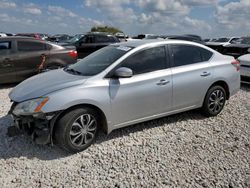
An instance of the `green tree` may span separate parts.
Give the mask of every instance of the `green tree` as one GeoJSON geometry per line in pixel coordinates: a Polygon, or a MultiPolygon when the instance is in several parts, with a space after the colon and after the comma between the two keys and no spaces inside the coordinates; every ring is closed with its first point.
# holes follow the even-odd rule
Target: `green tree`
{"type": "Polygon", "coordinates": [[[124,32],[119,29],[114,27],[108,26],[95,26],[91,28],[91,32],[105,32],[114,34],[119,32],[123,33],[124,32]]]}

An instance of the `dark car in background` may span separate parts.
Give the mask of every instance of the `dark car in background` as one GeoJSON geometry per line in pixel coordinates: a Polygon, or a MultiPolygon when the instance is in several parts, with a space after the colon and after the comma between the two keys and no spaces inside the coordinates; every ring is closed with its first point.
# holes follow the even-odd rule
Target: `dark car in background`
{"type": "Polygon", "coordinates": [[[77,61],[77,53],[74,48],[67,48],[54,44],[44,41],[26,37],[5,37],[0,39],[0,83],[10,83],[19,82],[27,78],[44,70],[50,69],[54,69],[66,66],[66,65],[74,63],[77,61]]]}
{"type": "Polygon", "coordinates": [[[58,35],[50,36],[47,40],[49,41],[59,43],[67,41],[73,38],[72,36],[65,34],[56,34],[58,35]]]}
{"type": "Polygon", "coordinates": [[[232,38],[222,37],[224,38],[219,38],[213,41],[210,41],[206,42],[206,46],[207,46],[221,53],[223,53],[224,47],[229,45],[232,44],[236,43],[240,38],[238,37],[230,37],[232,38]]]}
{"type": "Polygon", "coordinates": [[[231,44],[223,47],[222,54],[226,55],[235,56],[233,57],[237,58],[243,55],[250,53],[250,37],[243,37],[239,39],[240,40],[235,41],[235,44],[231,44]]]}
{"type": "Polygon", "coordinates": [[[74,46],[77,41],[79,41],[83,36],[84,38],[84,34],[77,34],[75,35],[74,36],[74,37],[68,40],[61,42],[58,43],[59,45],[66,46],[69,44],[69,45],[73,45],[74,46]]]}
{"type": "Polygon", "coordinates": [[[92,53],[104,47],[110,45],[108,44],[116,43],[120,42],[118,38],[110,34],[102,33],[87,33],[77,41],[76,42],[68,43],[62,43],[59,45],[66,46],[75,46],[77,51],[78,55],[79,58],[83,58],[92,53]]]}

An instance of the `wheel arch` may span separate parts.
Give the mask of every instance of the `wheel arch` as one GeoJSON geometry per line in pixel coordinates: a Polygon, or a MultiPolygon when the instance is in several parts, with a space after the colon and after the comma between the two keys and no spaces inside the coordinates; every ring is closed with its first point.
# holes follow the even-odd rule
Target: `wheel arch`
{"type": "Polygon", "coordinates": [[[108,129],[106,116],[105,115],[103,111],[98,107],[92,104],[82,103],[84,104],[78,104],[70,107],[62,111],[61,112],[56,118],[54,121],[53,125],[51,127],[52,140],[54,137],[54,133],[56,125],[56,124],[60,118],[61,118],[68,112],[78,108],[90,108],[94,110],[100,115],[101,121],[101,125],[100,129],[104,131],[106,133],[108,133],[108,129]]]}
{"type": "Polygon", "coordinates": [[[224,88],[226,92],[226,99],[228,100],[230,97],[230,92],[228,84],[227,85],[226,81],[222,80],[219,80],[215,82],[208,88],[208,91],[211,87],[216,86],[220,86],[224,88]]]}

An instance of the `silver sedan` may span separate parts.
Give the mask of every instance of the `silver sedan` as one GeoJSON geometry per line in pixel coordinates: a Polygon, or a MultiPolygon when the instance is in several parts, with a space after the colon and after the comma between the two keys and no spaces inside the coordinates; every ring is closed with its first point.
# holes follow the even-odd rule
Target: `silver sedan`
{"type": "Polygon", "coordinates": [[[14,88],[9,95],[13,103],[10,111],[17,127],[27,131],[38,144],[56,143],[63,148],[71,152],[76,152],[84,150],[94,142],[99,130],[103,129],[107,134],[115,129],[185,111],[200,108],[206,116],[217,116],[222,110],[226,101],[240,89],[240,83],[239,62],[229,56],[225,56],[201,44],[191,42],[174,40],[143,40],[111,45],[93,53],[80,61],[66,68],[43,73],[28,79],[14,88]]]}

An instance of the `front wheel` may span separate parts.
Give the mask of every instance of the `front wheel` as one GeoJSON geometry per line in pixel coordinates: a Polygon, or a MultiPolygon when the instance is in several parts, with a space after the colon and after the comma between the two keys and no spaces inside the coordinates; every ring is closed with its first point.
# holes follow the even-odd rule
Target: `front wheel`
{"type": "Polygon", "coordinates": [[[208,91],[204,100],[202,109],[204,114],[205,115],[209,117],[210,116],[215,116],[219,114],[222,110],[224,107],[226,100],[226,93],[224,88],[220,86],[212,86],[208,91]]]}
{"type": "Polygon", "coordinates": [[[67,113],[57,122],[54,134],[56,141],[57,144],[61,147],[66,150],[74,153],[77,152],[84,150],[90,146],[95,140],[97,135],[99,124],[100,122],[98,114],[92,109],[90,108],[78,108],[80,109],[75,109],[67,113]]]}

